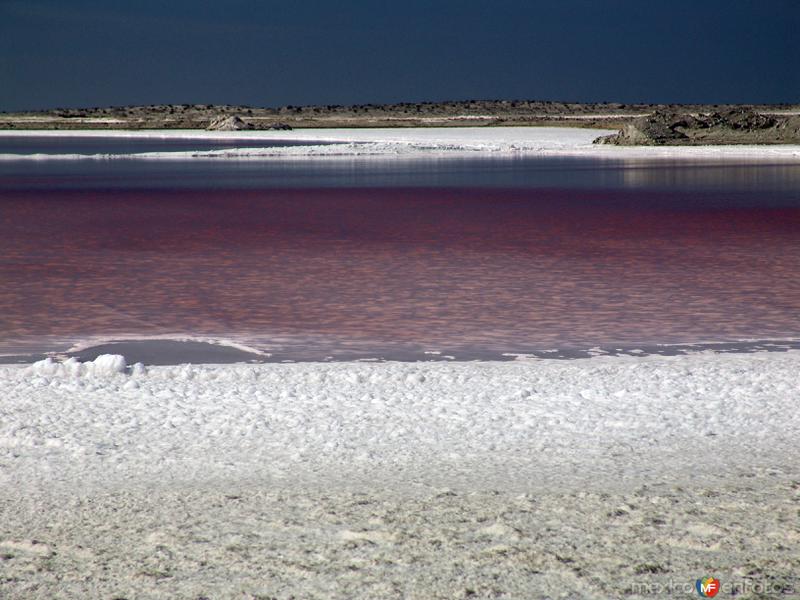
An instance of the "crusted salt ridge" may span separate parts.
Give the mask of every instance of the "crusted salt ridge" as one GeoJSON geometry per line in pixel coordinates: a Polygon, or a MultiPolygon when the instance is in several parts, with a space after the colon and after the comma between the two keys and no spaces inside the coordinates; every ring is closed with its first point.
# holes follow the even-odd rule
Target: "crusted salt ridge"
{"type": "Polygon", "coordinates": [[[800,385],[800,352],[735,355],[704,354],[678,357],[596,358],[572,361],[441,363],[317,363],[217,366],[127,367],[121,357],[102,357],[92,363],[42,361],[31,366],[0,367],[0,489],[102,489],[134,485],[150,486],[170,483],[205,484],[215,481],[260,481],[279,488],[312,485],[352,488],[373,485],[402,489],[422,485],[474,489],[623,487],[663,478],[712,482],[745,467],[791,468],[798,463],[800,427],[794,392],[800,385]]]}
{"type": "Polygon", "coordinates": [[[27,131],[3,132],[3,136],[85,137],[111,138],[225,140],[241,142],[241,147],[216,150],[200,150],[111,154],[0,154],[0,160],[104,160],[127,159],[150,160],[247,160],[390,157],[470,156],[478,154],[507,155],[531,154],[559,156],[579,156],[612,159],[661,158],[679,159],[758,160],[793,161],[800,160],[800,145],[763,145],[624,147],[592,145],[594,138],[614,132],[610,130],[575,128],[519,127],[465,127],[459,128],[348,129],[311,129],[288,131],[237,131],[233,132],[182,130],[133,132],[129,131],[27,131]],[[247,145],[265,141],[274,142],[287,141],[308,143],[294,146],[260,148],[247,145]]]}

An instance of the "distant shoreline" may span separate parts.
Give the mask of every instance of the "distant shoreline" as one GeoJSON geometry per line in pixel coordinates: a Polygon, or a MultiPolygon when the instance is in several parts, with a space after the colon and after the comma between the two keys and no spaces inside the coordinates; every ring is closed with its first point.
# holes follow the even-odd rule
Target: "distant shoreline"
{"type": "Polygon", "coordinates": [[[150,129],[7,130],[0,133],[3,138],[63,137],[152,139],[221,140],[241,142],[241,147],[214,149],[198,147],[190,150],[149,152],[68,151],[55,144],[48,150],[27,153],[12,150],[0,153],[0,162],[58,160],[218,160],[233,161],[390,159],[547,156],[610,159],[653,159],[658,160],[794,162],[800,160],[800,142],[766,143],[761,131],[755,132],[753,140],[739,138],[736,143],[726,143],[717,136],[713,143],[663,143],[597,144],[592,141],[614,134],[616,130],[567,127],[474,127],[330,128],[271,131],[260,130],[226,131],[150,129]],[[269,144],[278,141],[286,144],[269,144]]]}
{"type": "Polygon", "coordinates": [[[110,130],[175,129],[205,129],[217,118],[238,116],[257,130],[268,129],[276,124],[283,124],[296,129],[319,128],[363,128],[537,126],[620,129],[635,119],[660,111],[690,114],[705,114],[740,109],[750,109],[763,114],[787,115],[800,114],[800,105],[678,104],[577,103],[520,100],[516,101],[463,101],[384,104],[287,106],[271,108],[262,108],[238,105],[170,104],[143,106],[64,108],[0,113],[0,130],[62,130],[85,129],[110,130]]]}
{"type": "Polygon", "coordinates": [[[303,363],[349,363],[360,362],[383,363],[389,362],[412,363],[446,362],[453,363],[475,362],[546,361],[568,361],[601,357],[631,357],[640,358],[654,356],[671,357],[703,353],[724,354],[781,353],[800,351],[800,340],[756,340],[676,343],[608,344],[582,348],[567,347],[554,349],[531,348],[505,351],[476,349],[470,350],[444,348],[436,351],[389,348],[382,351],[352,350],[345,353],[322,349],[271,350],[265,353],[242,345],[164,337],[159,339],[114,339],[62,352],[43,352],[14,355],[0,355],[0,365],[28,365],[48,357],[54,357],[58,360],[73,358],[83,362],[91,361],[104,354],[123,354],[130,364],[140,362],[149,366],[171,366],[183,364],[303,363]]]}

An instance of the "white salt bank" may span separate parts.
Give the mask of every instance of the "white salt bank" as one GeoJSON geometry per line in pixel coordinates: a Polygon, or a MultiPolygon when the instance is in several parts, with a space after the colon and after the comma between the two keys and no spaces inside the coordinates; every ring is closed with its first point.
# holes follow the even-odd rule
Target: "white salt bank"
{"type": "Polygon", "coordinates": [[[43,361],[27,367],[0,367],[0,575],[4,597],[379,598],[528,597],[532,589],[544,597],[643,598],[706,574],[793,598],[800,566],[800,411],[800,352],[470,363],[277,364],[214,366],[128,367],[121,356],[105,355],[90,363],[43,361]]]}
{"type": "Polygon", "coordinates": [[[133,484],[150,485],[165,481],[195,483],[224,479],[262,480],[270,485],[292,487],[301,482],[348,488],[375,483],[405,491],[418,484],[468,489],[495,488],[523,491],[545,487],[628,488],[655,479],[719,481],[739,467],[793,468],[800,453],[800,418],[794,393],[800,386],[800,352],[668,357],[607,357],[570,361],[524,361],[488,363],[321,363],[214,366],[128,367],[122,355],[103,355],[91,362],[45,360],[26,367],[0,367],[2,489],[112,489],[133,484]]]}
{"type": "Polygon", "coordinates": [[[236,143],[234,148],[150,152],[82,154],[78,153],[1,153],[0,160],[7,161],[144,159],[149,160],[227,159],[246,160],[360,158],[376,157],[435,158],[474,156],[571,156],[626,160],[643,158],[744,160],[794,162],[800,160],[800,145],[732,145],[625,147],[592,144],[596,138],[614,133],[616,130],[560,127],[430,127],[426,128],[352,128],[298,129],[290,131],[208,131],[186,130],[122,131],[86,130],[64,131],[5,131],[3,137],[44,137],[56,140],[60,137],[100,138],[105,139],[217,140],[236,143]],[[259,143],[273,143],[268,147],[259,147],[259,143]],[[282,141],[294,145],[280,145],[282,141]]]}

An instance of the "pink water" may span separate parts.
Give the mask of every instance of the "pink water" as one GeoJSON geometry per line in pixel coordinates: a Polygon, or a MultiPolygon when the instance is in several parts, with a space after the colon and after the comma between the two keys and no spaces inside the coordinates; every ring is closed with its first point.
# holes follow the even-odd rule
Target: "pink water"
{"type": "Polygon", "coordinates": [[[499,352],[600,345],[800,337],[800,207],[730,203],[698,194],[696,203],[684,192],[621,189],[383,188],[5,190],[0,199],[0,351],[49,350],[87,337],[174,334],[231,338],[268,350],[313,348],[319,357],[347,350],[369,351],[474,349],[499,352]]]}

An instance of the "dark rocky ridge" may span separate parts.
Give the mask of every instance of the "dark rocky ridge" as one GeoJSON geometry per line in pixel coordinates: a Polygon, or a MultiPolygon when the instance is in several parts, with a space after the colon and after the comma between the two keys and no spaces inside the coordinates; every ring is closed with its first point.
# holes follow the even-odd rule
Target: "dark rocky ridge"
{"type": "MultiPolygon", "coordinates": [[[[457,101],[384,104],[290,106],[263,108],[235,105],[184,104],[116,107],[66,108],[0,114],[0,129],[205,129],[216,119],[236,116],[256,129],[267,129],[286,126],[293,128],[358,127],[447,127],[470,126],[560,126],[620,129],[635,119],[659,111],[684,114],[701,114],[722,113],[743,107],[735,105],[699,105],[599,103],[582,103],[522,100],[466,100],[457,101]]],[[[800,105],[760,105],[748,107],[762,115],[800,113],[800,105]]]]}
{"type": "Polygon", "coordinates": [[[665,110],[657,110],[649,115],[637,118],[624,125],[619,133],[598,138],[594,143],[633,146],[732,144],[787,144],[800,143],[800,115],[788,114],[762,113],[749,108],[741,107],[708,114],[693,114],[681,113],[665,110]]]}

